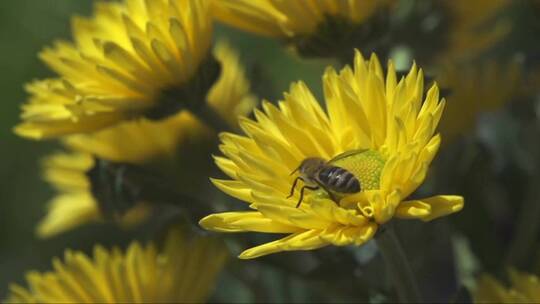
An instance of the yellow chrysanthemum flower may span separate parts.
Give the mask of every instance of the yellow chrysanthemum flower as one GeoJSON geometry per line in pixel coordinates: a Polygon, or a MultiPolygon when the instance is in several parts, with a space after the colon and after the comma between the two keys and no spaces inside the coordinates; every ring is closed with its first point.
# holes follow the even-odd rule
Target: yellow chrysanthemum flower
{"type": "MultiPolygon", "coordinates": [[[[49,237],[88,223],[103,221],[102,211],[100,208],[99,200],[92,194],[92,182],[88,175],[92,169],[97,170],[96,166],[97,160],[89,154],[83,153],[59,153],[45,159],[44,164],[45,169],[44,174],[45,178],[50,184],[54,186],[59,193],[49,202],[47,213],[44,219],[38,224],[37,231],[38,236],[43,237],[49,237]]],[[[148,205],[141,201],[132,203],[136,206],[131,208],[118,219],[121,226],[128,227],[138,223],[146,218],[151,209],[148,205]]]]}
{"type": "Polygon", "coordinates": [[[420,27],[416,13],[422,14],[425,10],[426,2],[412,6],[405,4],[398,10],[393,9],[399,6],[398,1],[388,0],[365,1],[361,0],[323,0],[319,1],[301,0],[292,1],[272,0],[221,0],[212,2],[213,12],[218,20],[246,31],[279,39],[293,45],[300,54],[308,56],[325,56],[343,59],[349,57],[353,48],[389,53],[394,46],[389,40],[400,45],[412,44],[418,53],[439,58],[460,58],[486,49],[498,41],[508,32],[508,23],[498,22],[490,23],[499,11],[511,2],[507,0],[482,0],[472,1],[464,0],[442,1],[429,3],[433,8],[427,11],[426,19],[420,27]],[[409,14],[413,24],[401,23],[403,13],[409,14]],[[434,35],[418,40],[429,31],[431,26],[436,31],[434,35]],[[427,49],[431,54],[423,54],[427,49]],[[418,30],[422,32],[413,33],[418,30]]]}
{"type": "Polygon", "coordinates": [[[504,0],[479,0],[475,1],[459,0],[441,2],[447,11],[448,33],[447,41],[444,49],[438,57],[444,60],[449,58],[460,59],[471,56],[492,46],[503,38],[503,36],[509,32],[509,23],[495,20],[497,15],[505,7],[509,5],[512,1],[504,0]]]}
{"type": "Polygon", "coordinates": [[[233,180],[213,180],[214,184],[223,191],[248,203],[252,211],[228,212],[210,215],[201,220],[200,224],[207,229],[223,232],[251,231],[269,233],[286,233],[287,237],[244,251],[240,258],[252,258],[285,250],[311,250],[331,244],[335,245],[362,244],[373,237],[378,227],[395,217],[420,219],[426,221],[458,211],[463,207],[463,197],[444,195],[423,199],[405,200],[423,182],[430,164],[439,149],[441,137],[434,134],[444,107],[444,101],[439,99],[438,89],[435,85],[430,88],[424,101],[423,73],[414,65],[405,79],[397,80],[393,63],[389,62],[386,79],[376,55],[367,61],[357,52],[353,69],[346,67],[338,74],[330,67],[323,77],[327,113],[322,109],[307,87],[302,82],[294,84],[277,107],[267,102],[263,104],[264,111],[255,111],[256,121],[241,119],[239,124],[247,135],[243,136],[227,133],[221,135],[223,143],[220,148],[226,157],[216,157],[216,164],[233,180]],[[291,198],[287,198],[296,176],[291,174],[303,160],[315,157],[333,161],[328,164],[341,167],[353,174],[360,184],[361,191],[350,195],[326,192],[322,190],[306,191],[302,203],[296,208],[300,190],[291,198]]]}
{"type": "Polygon", "coordinates": [[[492,276],[486,275],[481,276],[475,291],[473,295],[475,303],[540,303],[540,281],[538,276],[532,274],[521,272],[511,269],[509,272],[509,277],[511,284],[510,288],[506,287],[494,278],[492,276]]]}
{"type": "Polygon", "coordinates": [[[74,42],[61,41],[43,51],[40,56],[60,77],[29,84],[27,89],[31,95],[29,102],[23,106],[22,123],[15,129],[19,135],[32,138],[45,138],[94,131],[128,120],[142,117],[160,119],[170,116],[183,109],[195,112],[206,106],[206,95],[219,74],[220,66],[210,54],[212,23],[207,0],[158,0],[152,1],[126,0],[122,3],[102,2],[95,3],[95,15],[91,18],[75,17],[72,22],[74,42]]]}
{"type": "Polygon", "coordinates": [[[522,70],[520,65],[515,61],[503,64],[492,61],[488,61],[478,65],[465,65],[447,64],[443,70],[438,80],[441,86],[450,90],[450,94],[444,115],[440,123],[440,130],[447,143],[451,142],[458,137],[468,132],[473,128],[478,117],[483,112],[493,111],[502,107],[505,103],[510,101],[520,95],[524,91],[522,70]]]}
{"type": "MultiPolygon", "coordinates": [[[[142,119],[137,121],[121,123],[114,128],[106,129],[89,135],[85,134],[69,136],[66,141],[69,146],[79,151],[87,152],[109,160],[133,163],[139,163],[159,157],[174,157],[187,136],[196,136],[207,137],[215,134],[209,129],[191,113],[186,111],[177,114],[167,119],[155,122],[142,119]]],[[[239,55],[225,42],[219,42],[214,49],[214,55],[223,67],[220,77],[208,93],[208,102],[211,107],[226,120],[231,127],[237,127],[238,117],[248,115],[256,105],[256,100],[250,91],[250,85],[240,61],[239,55]]]]}
{"type": "MultiPolygon", "coordinates": [[[[360,30],[361,25],[396,1],[388,0],[362,1],[346,1],[324,0],[319,1],[301,0],[292,1],[270,0],[221,0],[212,2],[213,12],[217,19],[223,22],[247,31],[292,42],[300,53],[315,55],[338,55],[333,53],[351,43],[351,40],[363,39],[364,31],[360,30]]],[[[348,55],[352,54],[353,45],[342,51],[348,55]]]]}
{"type": "Polygon", "coordinates": [[[189,238],[178,230],[173,230],[168,235],[162,250],[158,251],[154,243],[143,246],[138,242],[132,242],[124,254],[117,248],[109,251],[99,245],[95,247],[92,258],[81,252],[67,250],[63,260],[53,259],[53,271],[42,273],[33,270],[27,274],[28,288],[12,284],[7,303],[201,303],[208,298],[214,286],[217,276],[222,269],[228,254],[222,243],[212,238],[189,238]]]}
{"type": "Polygon", "coordinates": [[[379,6],[390,1],[336,1],[332,0],[314,1],[305,1],[255,0],[224,0],[212,2],[213,10],[218,20],[251,32],[272,37],[292,37],[296,35],[307,35],[315,32],[316,28],[330,16],[339,16],[356,23],[360,23],[373,14],[379,6]]]}
{"type": "MultiPolygon", "coordinates": [[[[99,192],[103,191],[89,175],[92,170],[99,170],[98,165],[108,166],[112,162],[117,163],[108,168],[117,171],[117,165],[129,164],[141,166],[163,164],[159,169],[168,171],[178,171],[174,178],[180,178],[183,190],[195,192],[200,191],[199,179],[194,179],[194,174],[188,170],[188,177],[181,176],[181,172],[186,171],[186,161],[178,158],[182,156],[182,151],[204,154],[204,148],[208,149],[207,154],[211,153],[209,147],[213,146],[215,134],[189,112],[181,112],[169,118],[157,122],[142,120],[121,123],[115,127],[96,132],[89,135],[84,134],[68,136],[63,142],[74,152],[69,154],[57,154],[45,160],[45,178],[60,192],[49,204],[47,215],[38,226],[38,235],[48,237],[87,223],[103,221],[103,204],[92,192],[93,187],[99,192]]],[[[255,98],[249,92],[249,83],[240,64],[238,55],[224,43],[218,43],[215,50],[215,56],[224,66],[221,76],[208,95],[208,103],[232,125],[237,124],[236,117],[247,115],[255,105],[255,98]]],[[[149,206],[143,202],[133,202],[137,207],[129,211],[119,219],[121,224],[129,226],[145,218],[150,210],[149,206]]],[[[193,164],[201,175],[210,164],[200,164],[200,157],[187,160],[193,164]]]]}

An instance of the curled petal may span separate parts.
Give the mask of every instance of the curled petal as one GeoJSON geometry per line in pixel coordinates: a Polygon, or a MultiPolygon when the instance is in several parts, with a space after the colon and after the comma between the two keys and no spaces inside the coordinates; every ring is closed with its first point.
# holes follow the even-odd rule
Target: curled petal
{"type": "Polygon", "coordinates": [[[463,207],[464,201],[463,197],[451,195],[441,195],[419,200],[404,201],[396,208],[396,216],[403,218],[417,218],[423,221],[430,221],[436,218],[460,211],[463,207]]]}
{"type": "Polygon", "coordinates": [[[412,201],[407,201],[400,204],[396,211],[396,216],[403,218],[420,218],[425,217],[430,215],[431,211],[431,205],[419,200],[412,201]]]}

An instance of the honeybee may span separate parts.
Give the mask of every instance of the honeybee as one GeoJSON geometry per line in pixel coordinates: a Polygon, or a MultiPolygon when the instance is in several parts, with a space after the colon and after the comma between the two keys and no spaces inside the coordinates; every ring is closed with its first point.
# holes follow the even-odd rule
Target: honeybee
{"type": "Polygon", "coordinates": [[[302,180],[304,184],[300,191],[300,198],[295,208],[299,207],[303,199],[305,189],[312,190],[316,190],[320,188],[324,189],[328,194],[332,200],[337,201],[334,193],[355,193],[361,191],[361,185],[359,180],[352,173],[341,167],[332,164],[338,160],[358,152],[359,151],[351,151],[339,155],[329,161],[327,161],[322,158],[314,157],[307,158],[302,161],[298,168],[294,170],[291,175],[299,171],[299,176],[295,178],[288,198],[293,196],[298,181],[302,180]]]}

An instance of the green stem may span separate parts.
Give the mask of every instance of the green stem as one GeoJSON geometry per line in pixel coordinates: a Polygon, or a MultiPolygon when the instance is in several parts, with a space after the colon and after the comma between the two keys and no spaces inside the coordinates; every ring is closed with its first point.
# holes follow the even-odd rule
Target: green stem
{"type": "Polygon", "coordinates": [[[413,273],[408,260],[406,257],[401,245],[391,226],[387,224],[386,230],[381,233],[376,237],[376,241],[385,262],[387,270],[392,280],[400,302],[407,303],[417,303],[422,301],[416,280],[413,273]]]}
{"type": "Polygon", "coordinates": [[[196,116],[196,117],[208,126],[212,128],[217,133],[227,131],[231,131],[232,129],[228,122],[214,109],[206,102],[204,105],[191,112],[196,116]]]}
{"type": "MultiPolygon", "coordinates": [[[[531,187],[528,196],[522,204],[518,217],[513,239],[509,247],[506,257],[506,263],[509,265],[523,267],[528,267],[527,263],[530,259],[536,245],[535,239],[537,240],[540,233],[540,201],[538,200],[539,192],[538,187],[531,187]]],[[[536,177],[532,179],[532,185],[538,184],[540,178],[536,177]]]]}

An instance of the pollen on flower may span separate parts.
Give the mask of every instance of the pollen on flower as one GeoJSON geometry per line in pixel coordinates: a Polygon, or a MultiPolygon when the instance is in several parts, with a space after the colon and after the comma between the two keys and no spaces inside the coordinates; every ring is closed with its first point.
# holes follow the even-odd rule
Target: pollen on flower
{"type": "Polygon", "coordinates": [[[379,152],[372,150],[361,150],[355,153],[348,153],[348,155],[333,162],[334,165],[344,168],[354,175],[360,182],[362,190],[375,190],[379,189],[381,171],[384,167],[385,161],[379,152]]]}

